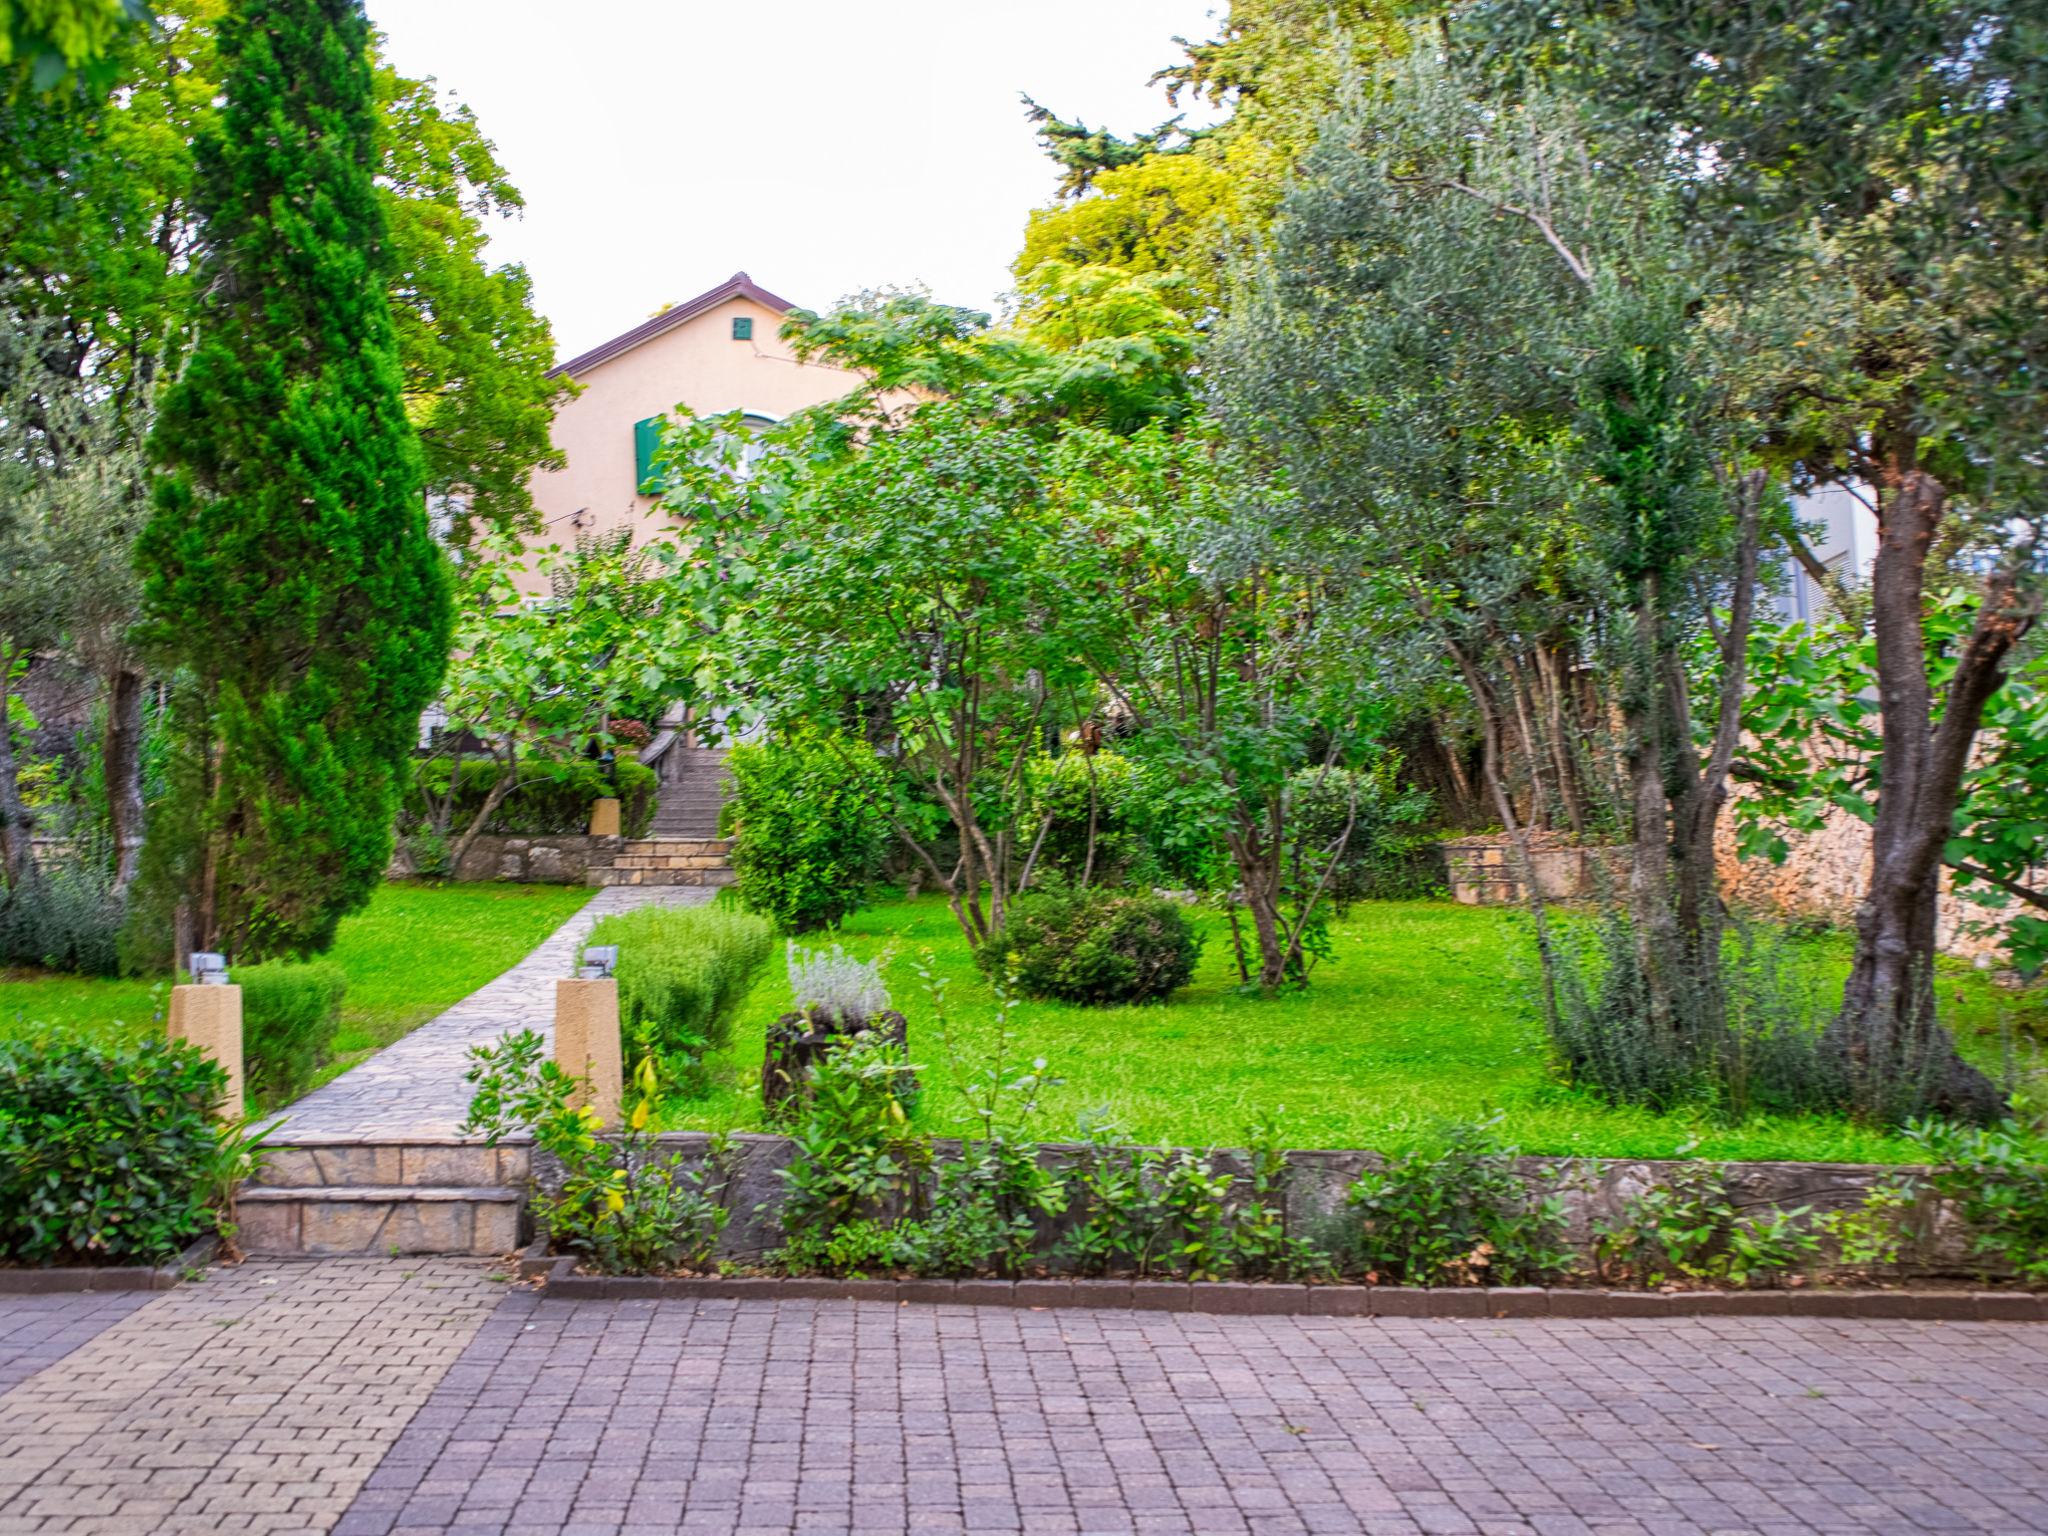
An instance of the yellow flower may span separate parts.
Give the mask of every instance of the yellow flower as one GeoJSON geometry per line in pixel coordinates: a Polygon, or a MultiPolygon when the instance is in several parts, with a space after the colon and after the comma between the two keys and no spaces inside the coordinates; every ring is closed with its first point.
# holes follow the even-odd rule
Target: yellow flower
{"type": "Polygon", "coordinates": [[[621,1191],[615,1189],[607,1192],[606,1203],[610,1212],[617,1213],[623,1211],[625,1203],[625,1197],[621,1191]]]}
{"type": "Polygon", "coordinates": [[[635,1108],[631,1117],[631,1128],[636,1132],[644,1130],[647,1124],[649,1117],[650,1106],[648,1100],[642,1099],[635,1108]]]}

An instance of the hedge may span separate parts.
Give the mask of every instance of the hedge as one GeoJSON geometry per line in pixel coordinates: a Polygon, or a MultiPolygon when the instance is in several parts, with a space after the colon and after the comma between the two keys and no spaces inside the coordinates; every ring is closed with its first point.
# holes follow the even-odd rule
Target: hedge
{"type": "Polygon", "coordinates": [[[221,1154],[213,1111],[226,1082],[221,1068],[189,1044],[154,1036],[121,1043],[56,1033],[0,1042],[0,1259],[30,1264],[159,1262],[214,1229],[215,1174],[221,1154]]]}
{"type": "Polygon", "coordinates": [[[249,1087],[260,1107],[267,1110],[288,1104],[311,1089],[340,1025],[347,980],[341,966],[331,961],[297,962],[283,960],[234,968],[233,979],[242,989],[245,1067],[249,1087]]]}
{"type": "MultiPolygon", "coordinates": [[[[533,758],[521,763],[519,785],[505,798],[482,830],[487,834],[521,836],[561,836],[587,833],[592,803],[613,793],[600,764],[585,758],[533,758]]],[[[656,809],[658,778],[654,770],[621,753],[615,764],[624,836],[638,839],[648,834],[656,809]]],[[[449,783],[452,760],[442,755],[417,761],[414,792],[409,796],[399,825],[402,833],[416,833],[427,828],[427,807],[438,804],[449,783]]],[[[479,811],[500,770],[493,761],[477,758],[463,760],[450,834],[459,833],[479,811]]]]}

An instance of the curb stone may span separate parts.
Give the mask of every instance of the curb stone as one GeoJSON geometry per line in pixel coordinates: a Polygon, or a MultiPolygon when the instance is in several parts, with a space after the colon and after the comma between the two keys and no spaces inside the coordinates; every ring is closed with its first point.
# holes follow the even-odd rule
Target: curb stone
{"type": "Polygon", "coordinates": [[[216,1254],[219,1238],[213,1234],[194,1241],[173,1260],[163,1265],[34,1267],[0,1268],[0,1295],[167,1291],[178,1285],[188,1271],[205,1267],[216,1254]]]}
{"type": "Polygon", "coordinates": [[[1934,1321],[2048,1321],[2048,1295],[2032,1292],[1820,1290],[1651,1292],[1560,1287],[1438,1288],[1387,1286],[1053,1279],[964,1279],[846,1280],[815,1277],[625,1277],[578,1274],[573,1255],[555,1259],[546,1277],[546,1294],[563,1300],[632,1299],[862,1300],[902,1304],[1191,1311],[1215,1315],[1268,1315],[1485,1320],[1537,1318],[1595,1319],[1724,1316],[1816,1317],[1934,1321]]]}

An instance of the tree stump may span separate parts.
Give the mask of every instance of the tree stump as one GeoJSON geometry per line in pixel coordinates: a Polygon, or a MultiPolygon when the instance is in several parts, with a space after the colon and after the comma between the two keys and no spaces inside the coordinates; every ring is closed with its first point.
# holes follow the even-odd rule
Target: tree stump
{"type": "MultiPolygon", "coordinates": [[[[823,1060],[833,1042],[864,1032],[876,1033],[907,1055],[907,1019],[894,1009],[854,1023],[839,1016],[818,1014],[807,1010],[785,1013],[768,1027],[761,1091],[766,1117],[771,1123],[788,1118],[808,1095],[810,1068],[823,1060]]],[[[910,1092],[915,1095],[915,1079],[910,1079],[910,1092]]]]}

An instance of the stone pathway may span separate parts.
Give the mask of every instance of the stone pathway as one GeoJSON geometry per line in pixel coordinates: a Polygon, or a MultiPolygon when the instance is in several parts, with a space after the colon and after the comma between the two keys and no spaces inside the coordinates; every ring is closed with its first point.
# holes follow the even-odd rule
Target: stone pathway
{"type": "Polygon", "coordinates": [[[1413,1321],[992,1309],[838,1302],[571,1302],[507,1288],[477,1261],[340,1260],[321,1264],[253,1262],[121,1311],[106,1297],[38,1298],[0,1310],[0,1370],[33,1351],[40,1367],[0,1397],[0,1534],[287,1531],[339,1536],[637,1536],[641,1533],[1015,1533],[1019,1536],[1349,1533],[1422,1536],[1786,1536],[1796,1533],[2048,1532],[2048,1326],[1789,1319],[1413,1321]],[[84,1342],[46,1364],[52,1328],[84,1342]]]}
{"type": "MultiPolygon", "coordinates": [[[[114,1536],[241,1531],[325,1532],[331,1529],[505,1293],[479,1261],[340,1260],[317,1265],[249,1263],[155,1297],[0,1396],[0,1533],[61,1532],[114,1536]]],[[[79,1326],[90,1326],[97,1297],[48,1299],[73,1305],[79,1326]]]]}
{"type": "Polygon", "coordinates": [[[1089,1536],[1129,1533],[1383,1533],[1388,1536],[1677,1536],[1683,1533],[2048,1532],[2048,1326],[1747,1320],[1483,1322],[1212,1317],[1139,1312],[1006,1310],[832,1302],[561,1302],[520,1294],[510,1298],[359,1494],[335,1536],[503,1536],[507,1533],[948,1533],[1089,1536]]]}
{"type": "Polygon", "coordinates": [[[354,1068],[288,1107],[272,1124],[281,1127],[273,1139],[286,1143],[443,1140],[454,1137],[467,1112],[472,1090],[464,1080],[469,1048],[521,1029],[535,1029],[552,1038],[554,981],[570,974],[576,951],[599,917],[646,904],[695,905],[710,901],[716,892],[706,887],[618,887],[604,889],[520,962],[454,1006],[354,1068]]]}

